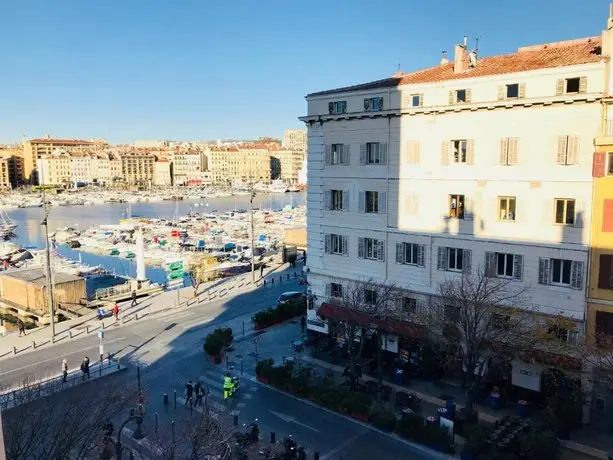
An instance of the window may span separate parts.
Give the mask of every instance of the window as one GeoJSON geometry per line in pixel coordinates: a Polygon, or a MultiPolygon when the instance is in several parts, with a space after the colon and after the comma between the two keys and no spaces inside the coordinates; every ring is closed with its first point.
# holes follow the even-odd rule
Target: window
{"type": "Polygon", "coordinates": [[[376,112],[383,110],[383,98],[381,97],[374,97],[372,98],[368,98],[364,99],[364,109],[365,111],[376,112]]]}
{"type": "Polygon", "coordinates": [[[455,90],[455,102],[458,103],[462,103],[467,102],[466,91],[465,89],[455,90]]]}
{"type": "Polygon", "coordinates": [[[400,264],[415,265],[420,266],[424,266],[424,257],[425,247],[426,246],[412,243],[397,243],[396,248],[396,262],[400,264]]]}
{"type": "Polygon", "coordinates": [[[469,274],[471,270],[471,250],[447,247],[438,247],[438,270],[449,271],[462,271],[469,274]]]}
{"type": "Polygon", "coordinates": [[[386,212],[386,192],[369,191],[359,192],[359,208],[360,212],[371,213],[380,213],[382,214],[386,212]]]}
{"type": "Polygon", "coordinates": [[[452,140],[451,145],[453,156],[453,162],[458,163],[467,164],[467,140],[463,140],[452,140]]]}
{"type": "Polygon", "coordinates": [[[330,209],[336,211],[340,211],[344,210],[344,200],[343,191],[341,190],[331,190],[331,198],[330,209]]]}
{"type": "Polygon", "coordinates": [[[325,251],[327,254],[344,255],[348,255],[348,239],[346,236],[335,234],[326,234],[325,237],[325,251]]]}
{"type": "Polygon", "coordinates": [[[364,289],[364,302],[367,304],[376,304],[377,302],[377,294],[376,290],[370,289],[364,289]]]}
{"type": "Polygon", "coordinates": [[[518,98],[519,96],[519,84],[515,83],[516,84],[510,84],[506,85],[506,98],[509,99],[518,98]]]}
{"type": "Polygon", "coordinates": [[[385,261],[385,244],[383,240],[379,240],[372,238],[358,238],[358,257],[364,259],[377,260],[383,262],[385,261]]]}
{"type": "Polygon", "coordinates": [[[522,280],[523,261],[523,256],[509,253],[490,252],[486,252],[486,276],[493,277],[522,280]]]}
{"type": "Polygon", "coordinates": [[[595,397],[595,406],[597,411],[604,412],[606,408],[605,398],[600,395],[599,395],[595,397]]]}
{"type": "Polygon", "coordinates": [[[576,136],[561,135],[563,136],[558,136],[558,142],[556,160],[556,164],[559,165],[565,166],[578,164],[579,154],[579,138],[576,136]]]}
{"type": "Polygon", "coordinates": [[[463,250],[455,248],[448,248],[448,271],[462,271],[463,267],[463,250]]]}
{"type": "Polygon", "coordinates": [[[516,218],[516,197],[498,197],[499,207],[498,213],[499,217],[499,220],[504,221],[510,222],[514,222],[516,218]]]}
{"type": "Polygon", "coordinates": [[[572,225],[575,223],[575,199],[555,199],[555,224],[572,225]]]}
{"type": "Polygon", "coordinates": [[[493,328],[499,330],[508,330],[510,326],[510,317],[511,316],[494,313],[492,317],[492,319],[491,323],[493,328]]]}
{"type": "Polygon", "coordinates": [[[561,342],[575,347],[578,343],[578,331],[574,330],[569,330],[565,328],[553,325],[548,330],[548,334],[553,338],[561,342]]]}
{"type": "Polygon", "coordinates": [[[339,165],[345,163],[344,158],[344,152],[345,152],[343,144],[332,144],[330,148],[330,158],[329,165],[339,165]]]}
{"type": "Polygon", "coordinates": [[[613,289],[613,254],[601,254],[599,257],[598,285],[598,289],[613,289]]]}
{"type": "Polygon", "coordinates": [[[567,94],[570,93],[579,93],[580,91],[580,79],[581,78],[578,77],[574,78],[570,78],[566,79],[565,84],[565,91],[567,94]]]}
{"type": "Polygon", "coordinates": [[[365,191],[365,213],[379,213],[379,193],[375,191],[365,191]]]}
{"type": "Polygon", "coordinates": [[[417,299],[409,297],[402,297],[401,300],[401,307],[403,311],[409,313],[413,313],[417,311],[417,299]]]}
{"type": "Polygon", "coordinates": [[[347,104],[346,101],[336,101],[332,102],[329,102],[329,114],[341,114],[346,113],[346,108],[347,104]]]}
{"type": "Polygon", "coordinates": [[[422,94],[412,94],[410,97],[410,103],[411,107],[418,107],[422,106],[422,94]]]}
{"type": "Polygon", "coordinates": [[[329,286],[329,291],[330,289],[329,296],[331,297],[338,298],[342,298],[342,285],[339,283],[330,283],[329,286]]]}
{"type": "Polygon", "coordinates": [[[449,195],[449,217],[453,218],[464,219],[464,213],[465,199],[464,195],[449,195]]]}
{"type": "Polygon", "coordinates": [[[596,338],[598,346],[605,346],[610,347],[613,336],[613,314],[605,311],[596,311],[596,338]]]}
{"type": "Polygon", "coordinates": [[[557,259],[551,259],[551,284],[563,285],[568,286],[571,284],[571,274],[572,262],[571,260],[557,259]]]}
{"type": "Polygon", "coordinates": [[[380,143],[366,143],[366,164],[382,164],[381,160],[380,143]]]}
{"type": "Polygon", "coordinates": [[[505,166],[509,166],[517,164],[518,138],[501,138],[500,155],[500,164],[505,166]]]}
{"type": "Polygon", "coordinates": [[[612,152],[608,152],[610,153],[607,153],[607,175],[613,175],[613,154],[612,152]]]}

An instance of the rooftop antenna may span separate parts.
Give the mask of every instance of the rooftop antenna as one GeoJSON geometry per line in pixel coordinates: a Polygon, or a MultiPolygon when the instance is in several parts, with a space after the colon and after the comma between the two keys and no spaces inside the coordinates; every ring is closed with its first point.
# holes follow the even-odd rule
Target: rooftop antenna
{"type": "Polygon", "coordinates": [[[397,65],[397,72],[400,73],[401,71],[401,65],[399,62],[397,65]]]}

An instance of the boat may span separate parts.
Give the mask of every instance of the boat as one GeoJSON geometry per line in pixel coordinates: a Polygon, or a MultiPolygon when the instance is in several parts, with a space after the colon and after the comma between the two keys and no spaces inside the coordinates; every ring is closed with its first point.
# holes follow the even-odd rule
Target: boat
{"type": "Polygon", "coordinates": [[[290,186],[287,190],[287,192],[299,192],[302,190],[299,187],[295,186],[290,186]]]}
{"type": "Polygon", "coordinates": [[[271,193],[285,193],[288,189],[288,188],[284,181],[280,180],[274,180],[269,187],[268,190],[271,193]]]}
{"type": "Polygon", "coordinates": [[[6,212],[4,212],[0,211],[0,233],[2,234],[7,233],[5,234],[13,233],[13,231],[19,226],[13,220],[12,221],[6,212]]]}

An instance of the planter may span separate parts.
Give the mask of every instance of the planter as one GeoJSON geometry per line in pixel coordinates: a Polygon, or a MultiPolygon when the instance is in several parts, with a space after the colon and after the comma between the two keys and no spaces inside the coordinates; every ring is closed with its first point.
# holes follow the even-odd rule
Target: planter
{"type": "Polygon", "coordinates": [[[213,364],[220,364],[222,361],[223,357],[223,353],[219,353],[218,355],[210,356],[210,359],[213,364]]]}
{"type": "Polygon", "coordinates": [[[351,413],[350,416],[355,419],[365,422],[367,422],[369,421],[369,417],[366,415],[365,415],[358,413],[351,413]]]}
{"type": "Polygon", "coordinates": [[[269,379],[261,376],[256,376],[256,380],[260,382],[265,384],[269,384],[269,379]]]}

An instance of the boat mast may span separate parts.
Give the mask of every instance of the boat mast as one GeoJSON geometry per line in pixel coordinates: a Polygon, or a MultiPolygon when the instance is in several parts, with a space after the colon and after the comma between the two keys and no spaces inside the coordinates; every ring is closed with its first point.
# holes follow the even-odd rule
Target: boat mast
{"type": "Polygon", "coordinates": [[[51,277],[51,260],[49,239],[48,220],[49,211],[48,209],[44,181],[44,174],[41,174],[42,193],[44,214],[44,218],[42,224],[45,228],[45,240],[46,270],[48,297],[48,306],[50,317],[50,322],[52,339],[52,343],[54,342],[55,332],[55,317],[53,295],[53,285],[51,277]]]}
{"type": "Polygon", "coordinates": [[[252,286],[255,286],[255,254],[254,239],[255,241],[254,234],[254,223],[253,204],[253,200],[256,194],[253,188],[250,193],[250,213],[251,247],[252,254],[251,257],[251,262],[252,282],[252,286]]]}

